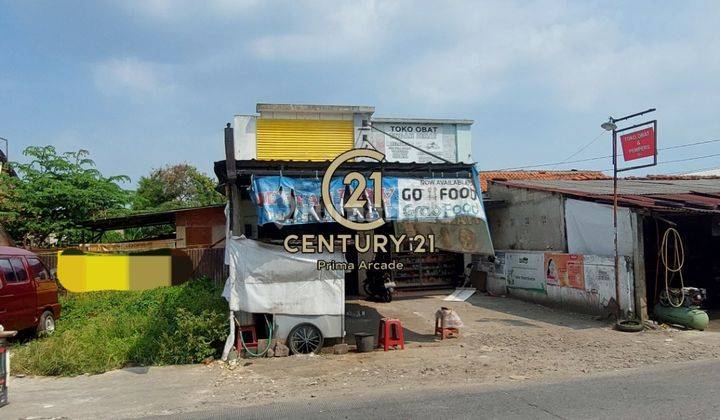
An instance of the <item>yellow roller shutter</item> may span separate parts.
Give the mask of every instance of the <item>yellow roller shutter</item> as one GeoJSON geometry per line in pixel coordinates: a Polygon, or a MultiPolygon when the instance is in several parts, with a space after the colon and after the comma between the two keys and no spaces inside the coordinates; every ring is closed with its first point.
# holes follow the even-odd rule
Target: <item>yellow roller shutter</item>
{"type": "Polygon", "coordinates": [[[267,119],[259,118],[257,122],[257,158],[261,160],[295,160],[318,161],[331,160],[341,153],[353,148],[354,141],[353,134],[353,121],[343,120],[295,120],[267,119]]]}

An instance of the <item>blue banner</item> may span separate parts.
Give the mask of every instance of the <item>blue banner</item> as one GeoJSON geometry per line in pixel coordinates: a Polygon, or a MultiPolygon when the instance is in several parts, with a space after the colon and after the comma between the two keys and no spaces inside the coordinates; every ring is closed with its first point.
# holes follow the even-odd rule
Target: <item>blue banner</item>
{"type": "MultiPolygon", "coordinates": [[[[471,178],[412,178],[382,177],[382,203],[374,203],[374,182],[370,179],[361,197],[367,204],[362,208],[344,208],[344,204],[357,186],[356,182],[349,186],[343,185],[343,177],[333,177],[330,184],[330,195],[334,206],[346,219],[359,222],[368,222],[383,216],[385,220],[419,221],[449,221],[461,216],[486,219],[481,199],[476,192],[476,185],[471,178]]],[[[332,222],[333,220],[325,209],[321,192],[322,179],[294,178],[275,176],[255,177],[252,184],[252,198],[258,209],[259,224],[273,223],[282,224],[298,224],[332,222]]]]}

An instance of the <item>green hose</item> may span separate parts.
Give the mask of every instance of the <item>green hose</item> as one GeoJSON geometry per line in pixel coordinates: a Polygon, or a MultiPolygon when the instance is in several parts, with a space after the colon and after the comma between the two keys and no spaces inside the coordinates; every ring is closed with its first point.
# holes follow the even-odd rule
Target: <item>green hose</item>
{"type": "Polygon", "coordinates": [[[268,333],[267,346],[263,351],[259,353],[255,353],[250,350],[246,345],[242,336],[242,332],[239,332],[239,336],[241,343],[242,348],[252,357],[263,357],[271,347],[272,340],[273,334],[273,328],[272,324],[268,320],[267,315],[264,315],[269,334],[268,333]]]}

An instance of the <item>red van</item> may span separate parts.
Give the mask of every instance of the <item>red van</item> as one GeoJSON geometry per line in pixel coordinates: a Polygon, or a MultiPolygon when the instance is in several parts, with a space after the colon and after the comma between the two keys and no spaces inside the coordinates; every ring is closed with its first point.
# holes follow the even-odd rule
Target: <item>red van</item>
{"type": "Polygon", "coordinates": [[[60,305],[58,301],[58,287],[56,281],[38,257],[32,252],[17,248],[0,246],[0,322],[5,330],[24,330],[34,328],[39,333],[53,334],[55,327],[55,320],[60,317],[60,305]]]}

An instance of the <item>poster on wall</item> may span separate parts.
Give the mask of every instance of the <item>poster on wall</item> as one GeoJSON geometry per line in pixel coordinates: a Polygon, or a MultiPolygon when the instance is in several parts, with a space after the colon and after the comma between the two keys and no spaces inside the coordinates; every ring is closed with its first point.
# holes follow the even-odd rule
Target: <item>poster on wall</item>
{"type": "Polygon", "coordinates": [[[583,255],[558,253],[545,253],[544,258],[544,270],[545,280],[548,285],[564,287],[568,287],[585,290],[584,271],[584,259],[583,255]]]}
{"type": "Polygon", "coordinates": [[[443,161],[406,144],[407,143],[452,162],[457,161],[456,128],[454,124],[437,124],[403,123],[397,123],[374,123],[374,125],[387,134],[377,131],[372,131],[370,140],[374,147],[386,155],[386,161],[397,162],[432,162],[437,163],[443,161]],[[401,139],[406,143],[396,140],[401,139]]]}
{"type": "Polygon", "coordinates": [[[508,288],[513,288],[545,292],[545,278],[543,268],[543,253],[529,253],[513,252],[511,253],[506,253],[506,282],[508,288]]]}

